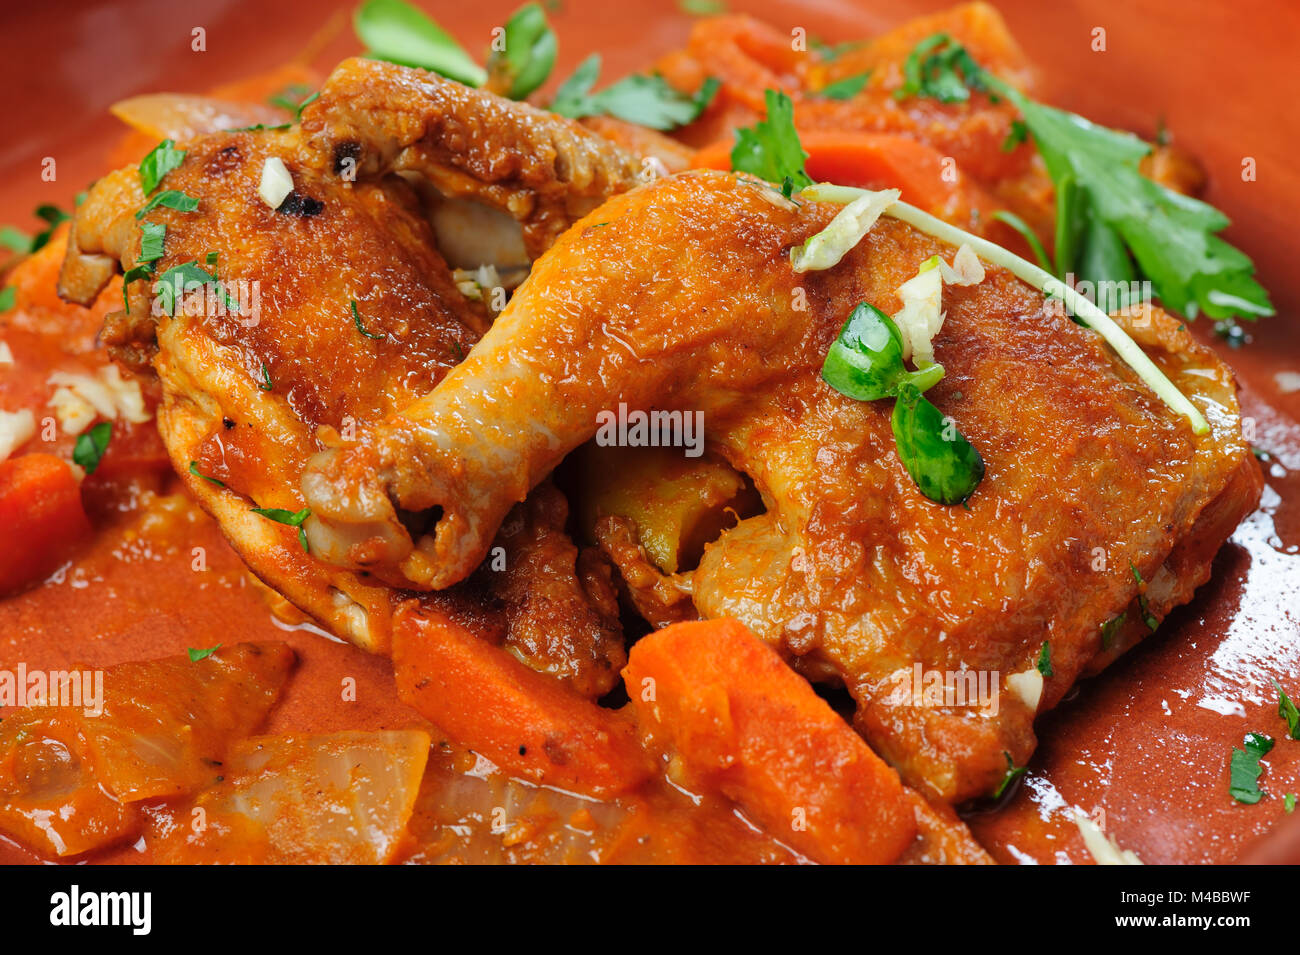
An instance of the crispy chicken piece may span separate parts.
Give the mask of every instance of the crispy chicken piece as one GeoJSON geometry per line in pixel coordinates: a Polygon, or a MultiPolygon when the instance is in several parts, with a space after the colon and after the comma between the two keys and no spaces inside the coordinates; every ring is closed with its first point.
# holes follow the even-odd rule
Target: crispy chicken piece
{"type": "MultiPolygon", "coordinates": [[[[129,309],[108,315],[103,335],[117,357],[138,370],[153,366],[164,388],[157,421],[176,470],[258,576],[329,628],[367,649],[386,652],[393,606],[405,596],[366,571],[339,567],[349,556],[363,564],[370,541],[322,533],[310,517],[303,528],[283,522],[303,508],[298,489],[305,462],[324,447],[341,445],[430,391],[476,342],[490,322],[484,306],[466,298],[439,252],[414,187],[391,170],[419,168],[458,194],[474,194],[518,217],[530,242],[540,243],[624,182],[614,172],[636,164],[618,148],[573,122],[417,71],[362,61],[344,62],[300,129],[222,132],[181,144],[187,155],[162,186],[199,200],[195,212],[151,208],[144,221],[166,226],[164,255],[154,263],[157,278],[189,262],[219,277],[222,285],[194,281],[171,310],[152,281],[134,280],[126,286],[129,309]],[[285,162],[295,190],[274,210],[258,194],[264,166],[273,157],[285,162]],[[334,158],[343,153],[359,160],[358,176],[343,175],[334,158]],[[388,104],[389,112],[368,111],[377,100],[388,104]]],[[[602,584],[594,550],[582,557],[563,532],[563,503],[553,489],[521,509],[501,538],[507,570],[490,573],[474,587],[506,620],[504,636],[490,632],[526,662],[598,697],[613,685],[625,657],[608,580],[602,584]],[[517,598],[530,584],[548,590],[547,601],[517,598]]],[[[142,255],[139,211],[145,202],[135,167],[104,177],[77,211],[60,282],[61,295],[82,303],[93,298],[119,265],[129,271],[142,255]]]]}
{"type": "Polygon", "coordinates": [[[342,175],[353,167],[360,179],[386,172],[417,173],[446,196],[474,200],[509,214],[522,225],[525,248],[531,258],[541,254],[571,224],[612,195],[636,185],[641,160],[606,139],[556,115],[442,79],[433,74],[368,59],[354,58],[341,62],[322,89],[320,97],[303,111],[301,131],[304,145],[316,168],[342,175]]]}
{"type": "Polygon", "coordinates": [[[563,456],[596,433],[598,412],[617,408],[702,410],[710,447],[752,478],[768,509],[720,536],[688,579],[696,609],[705,617],[736,616],[813,678],[841,681],[857,700],[856,726],[911,784],[949,803],[993,791],[1011,760],[1022,766],[1033,750],[1035,713],[1054,705],[1103,649],[1102,627],[1146,588],[1144,612],[1158,619],[1205,579],[1214,549],[1258,499],[1260,475],[1241,433],[1232,372],[1160,310],[1130,324],[1161,368],[1206,413],[1212,432],[1199,438],[1116,359],[1098,336],[1048,308],[1041,295],[998,268],[976,287],[946,290],[947,320],[934,345],[948,377],[929,394],[981,453],[988,472],[967,507],[943,507],[922,496],[898,459],[886,402],[858,403],[831,389],[819,376],[824,356],[852,307],[864,299],[891,313],[901,306],[895,290],[930,256],[953,251],[895,220],[884,220],[834,269],[800,275],[791,271],[787,251],[829,223],[834,207],[785,201],[767,185],[724,173],[680,174],[613,198],[561,238],[475,349],[433,392],[370,432],[352,450],[318,457],[304,477],[306,496],[316,513],[346,536],[349,520],[396,529],[398,511],[436,513],[434,529],[386,556],[416,587],[447,587],[477,567],[503,517],[563,456]],[[998,708],[917,703],[909,692],[914,665],[928,672],[990,671],[1001,679],[1033,672],[1044,641],[1050,643],[1054,673],[1040,692],[1001,692],[998,708]],[[1192,551],[1180,543],[1210,537],[1192,551]]]}

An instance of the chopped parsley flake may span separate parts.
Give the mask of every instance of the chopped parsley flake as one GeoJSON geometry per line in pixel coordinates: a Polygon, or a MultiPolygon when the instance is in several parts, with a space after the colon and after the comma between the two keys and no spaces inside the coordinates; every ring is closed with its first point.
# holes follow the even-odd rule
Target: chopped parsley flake
{"type": "Polygon", "coordinates": [[[1244,749],[1233,749],[1230,761],[1230,795],[1239,802],[1252,805],[1258,803],[1264,794],[1258,786],[1258,781],[1264,770],[1259,761],[1274,747],[1274,740],[1266,735],[1257,733],[1247,733],[1244,739],[1244,749]]]}
{"type": "Polygon", "coordinates": [[[95,425],[87,431],[78,436],[73,451],[73,461],[83,469],[87,475],[93,474],[98,467],[109,444],[112,432],[112,423],[105,421],[95,425]]]}
{"type": "Polygon", "coordinates": [[[1027,772],[1027,766],[1021,767],[1016,766],[1010,754],[1004,751],[1004,757],[1007,764],[1007,768],[1004,777],[993,794],[993,799],[999,799],[1016,779],[1027,772]]]}
{"type": "Polygon", "coordinates": [[[850,100],[863,89],[870,78],[872,72],[869,70],[862,73],[847,77],[829,84],[820,91],[821,97],[836,100],[850,100]]]}
{"type": "Polygon", "coordinates": [[[1042,645],[1036,666],[1041,675],[1045,677],[1052,677],[1054,673],[1051,660],[1051,649],[1049,641],[1044,641],[1042,645]]]}
{"type": "Polygon", "coordinates": [[[177,168],[183,161],[187,154],[185,150],[176,149],[174,141],[169,138],[159,143],[140,163],[138,169],[141,185],[145,196],[151,195],[168,173],[177,168]]]}
{"type": "Polygon", "coordinates": [[[188,655],[191,662],[198,662],[210,656],[222,647],[220,643],[212,647],[205,649],[187,648],[188,655]]]}
{"type": "Polygon", "coordinates": [[[140,219],[155,208],[161,207],[183,212],[191,212],[197,209],[199,200],[180,191],[174,190],[166,190],[152,196],[146,204],[136,213],[135,218],[140,219]]]}
{"type": "Polygon", "coordinates": [[[775,184],[787,184],[794,189],[800,189],[813,184],[804,167],[808,155],[803,149],[793,122],[793,104],[787,95],[769,88],[765,93],[767,117],[753,126],[737,130],[736,142],[731,153],[731,163],[734,170],[746,172],[775,184]]]}
{"type": "Polygon", "coordinates": [[[354,324],[359,333],[368,338],[376,340],[381,340],[385,339],[385,335],[368,332],[363,325],[361,317],[359,313],[356,300],[351,300],[350,306],[354,324]]]}
{"type": "Polygon", "coordinates": [[[294,512],[278,508],[251,508],[252,512],[280,524],[298,528],[298,535],[300,544],[304,552],[310,553],[303,523],[311,514],[310,508],[304,508],[300,511],[294,512]]]}
{"type": "Polygon", "coordinates": [[[162,257],[164,253],[166,226],[159,223],[143,222],[141,226],[142,236],[140,256],[136,262],[141,263],[152,262],[162,257]]]}
{"type": "Polygon", "coordinates": [[[1289,737],[1294,740],[1300,740],[1300,710],[1284,690],[1277,680],[1271,680],[1279,695],[1278,710],[1278,715],[1287,722],[1289,737]]]}
{"type": "Polygon", "coordinates": [[[211,483],[211,484],[223,488],[227,486],[223,481],[203,474],[198,469],[198,462],[192,460],[189,464],[189,473],[211,483]]]}
{"type": "Polygon", "coordinates": [[[659,75],[632,74],[597,93],[590,92],[600,73],[601,56],[592,53],[558,89],[550,107],[553,112],[574,119],[596,115],[608,115],[657,130],[668,131],[694,121],[712,101],[721,84],[715,77],[708,77],[694,96],[683,94],[672,87],[659,75]]]}

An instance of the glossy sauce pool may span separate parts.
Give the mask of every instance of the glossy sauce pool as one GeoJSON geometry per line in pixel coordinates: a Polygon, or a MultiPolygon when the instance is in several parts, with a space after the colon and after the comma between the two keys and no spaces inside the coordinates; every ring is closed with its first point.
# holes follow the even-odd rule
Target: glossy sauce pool
{"type": "MultiPolygon", "coordinates": [[[[1285,392],[1280,374],[1300,372],[1295,245],[1286,211],[1300,206],[1300,181],[1287,152],[1297,133],[1268,103],[1296,77],[1286,38],[1300,29],[1300,14],[1280,0],[1254,18],[1235,17],[1211,2],[1133,4],[1121,23],[1109,5],[1085,1],[1061,10],[1019,0],[1000,5],[1018,39],[1044,71],[1044,98],[1104,122],[1151,134],[1159,117],[1210,172],[1209,199],[1237,222],[1227,237],[1253,256],[1280,312],[1251,330],[1255,341],[1236,351],[1215,340],[1205,319],[1194,328],[1239,372],[1245,417],[1256,427],[1255,445],[1266,452],[1264,501],[1217,556],[1212,579],[1151,638],[1039,722],[1040,747],[1023,782],[1004,806],[969,817],[975,833],[1001,862],[1090,861],[1069,811],[1074,806],[1101,822],[1111,838],[1148,862],[1225,862],[1249,853],[1290,852],[1300,862],[1300,813],[1286,819],[1281,794],[1300,791],[1300,742],[1285,740],[1270,677],[1300,697],[1300,392],[1285,392]],[[1260,785],[1271,796],[1251,807],[1228,796],[1228,755],[1251,730],[1276,738],[1260,785]],[[1089,49],[1090,28],[1100,22],[1111,32],[1104,56],[1089,49]],[[1244,156],[1255,158],[1260,176],[1247,183],[1238,172],[1244,156]]],[[[35,591],[0,602],[0,664],[48,668],[79,662],[103,666],[240,640],[284,639],[298,651],[299,664],[266,732],[393,728],[418,724],[419,716],[396,701],[390,664],[306,628],[280,624],[209,520],[190,520],[166,499],[155,506],[171,516],[128,540],[137,517],[122,515],[77,560],[35,591]],[[192,547],[205,547],[208,570],[191,570],[192,547]],[[356,701],[343,701],[343,682],[356,680],[356,701]]],[[[330,14],[352,3],[213,3],[208,8],[206,53],[189,50],[192,14],[127,0],[106,13],[87,3],[16,11],[0,39],[0,68],[15,71],[9,89],[35,82],[36,92],[11,103],[10,127],[24,132],[0,144],[0,220],[30,228],[30,209],[42,201],[63,205],[105,168],[104,155],[121,130],[104,112],[111,101],[142,91],[199,91],[294,58],[330,14]],[[147,56],[131,54],[145,8],[154,42],[147,56]],[[57,180],[39,178],[44,156],[58,158],[57,180]]],[[[668,5],[641,0],[617,6],[568,0],[551,18],[562,41],[557,76],[565,76],[588,51],[602,51],[607,78],[639,67],[684,41],[690,19],[668,5]]],[[[831,40],[853,39],[946,4],[891,2],[731,3],[730,7],[831,40]]],[[[462,37],[485,37],[517,4],[510,0],[463,9],[426,1],[425,7],[462,37]]],[[[324,66],[357,49],[346,28],[318,57],[324,66]]],[[[38,861],[18,846],[0,840],[0,862],[38,861]]],[[[127,845],[100,857],[105,861],[147,861],[147,854],[127,845]]]]}

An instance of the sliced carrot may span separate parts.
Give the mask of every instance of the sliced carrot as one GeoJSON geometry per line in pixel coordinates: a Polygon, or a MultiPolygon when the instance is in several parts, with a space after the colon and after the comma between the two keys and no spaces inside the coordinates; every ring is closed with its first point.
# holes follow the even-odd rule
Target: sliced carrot
{"type": "Polygon", "coordinates": [[[748,815],[768,831],[818,862],[888,864],[907,848],[916,832],[915,812],[895,771],[883,762],[824,700],[770,648],[733,619],[674,624],[641,640],[633,647],[624,676],[639,722],[659,744],[668,747],[685,784],[715,788],[739,804],[748,815]]]}
{"type": "Polygon", "coordinates": [[[68,462],[52,455],[32,453],[0,462],[0,526],[6,529],[0,541],[0,594],[10,593],[41,579],[57,568],[79,541],[90,533],[91,528],[82,505],[80,487],[68,462]]]}
{"type": "Polygon", "coordinates": [[[393,654],[399,697],[457,741],[486,757],[512,775],[593,795],[604,796],[632,789],[653,774],[652,763],[639,744],[632,722],[620,713],[599,707],[481,638],[436,609],[412,601],[400,607],[394,621],[393,654]]]}

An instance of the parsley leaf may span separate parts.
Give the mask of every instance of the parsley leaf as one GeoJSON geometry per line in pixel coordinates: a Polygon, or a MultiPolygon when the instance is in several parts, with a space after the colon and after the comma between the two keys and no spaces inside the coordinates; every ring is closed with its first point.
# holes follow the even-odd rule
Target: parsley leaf
{"type": "Polygon", "coordinates": [[[222,647],[220,643],[212,647],[205,649],[187,648],[188,655],[191,662],[198,662],[210,656],[222,647]]]}
{"type": "Polygon", "coordinates": [[[162,257],[164,253],[164,245],[166,226],[159,223],[143,222],[141,226],[142,236],[140,255],[136,262],[141,263],[152,262],[162,257]]]}
{"type": "MultiPolygon", "coordinates": [[[[1150,631],[1154,632],[1158,629],[1159,620],[1151,613],[1145,592],[1140,591],[1137,598],[1142,619],[1150,631]]],[[[1140,572],[1130,560],[1130,567],[1132,575],[1140,588],[1144,587],[1145,582],[1140,572]]]]}
{"type": "Polygon", "coordinates": [[[871,75],[871,70],[845,78],[829,84],[821,89],[820,97],[836,100],[849,100],[858,94],[865,86],[871,75]]]}
{"type": "Polygon", "coordinates": [[[1004,751],[1004,757],[1007,764],[1007,768],[1004,777],[996,789],[993,795],[994,800],[1002,797],[1011,784],[1020,776],[1027,772],[1027,766],[1021,767],[1016,766],[1010,754],[1004,751]]]}
{"type": "Polygon", "coordinates": [[[678,6],[681,11],[693,16],[706,17],[723,15],[729,11],[725,0],[678,0],[678,6]]]}
{"type": "Polygon", "coordinates": [[[1110,648],[1119,629],[1126,620],[1127,616],[1127,612],[1125,611],[1104,623],[1101,628],[1101,642],[1103,650],[1110,648]]]}
{"type": "Polygon", "coordinates": [[[908,96],[924,96],[946,103],[964,102],[970,98],[970,89],[985,90],[985,74],[963,46],[946,34],[938,33],[921,40],[906,58],[903,68],[904,83],[894,94],[895,98],[902,99],[908,96]]]}
{"type": "Polygon", "coordinates": [[[94,474],[111,439],[112,423],[105,421],[97,424],[87,431],[78,436],[73,452],[73,459],[76,464],[83,468],[87,475],[94,474]]]}
{"type": "Polygon", "coordinates": [[[556,37],[540,5],[531,1],[518,8],[504,26],[503,50],[490,52],[487,69],[494,90],[502,90],[512,99],[521,100],[541,86],[549,76],[555,64],[558,46],[556,37]]]}
{"type": "Polygon", "coordinates": [[[168,316],[175,316],[177,308],[188,292],[195,286],[206,286],[215,282],[214,276],[203,269],[194,260],[168,269],[158,277],[153,290],[158,298],[162,309],[168,316]]]}
{"type": "Polygon", "coordinates": [[[1275,678],[1271,680],[1279,695],[1278,710],[1278,716],[1285,720],[1288,726],[1288,735],[1294,740],[1300,740],[1300,711],[1275,678]]]}
{"type": "Polygon", "coordinates": [[[0,226],[0,247],[5,247],[18,254],[27,254],[31,249],[32,237],[12,225],[0,226]]]}
{"type": "Polygon", "coordinates": [[[151,263],[145,263],[136,266],[126,272],[123,277],[122,292],[125,312],[130,315],[129,287],[132,282],[142,279],[152,278],[155,273],[155,266],[151,263]]]}
{"type": "Polygon", "coordinates": [[[558,89],[550,107],[553,112],[573,119],[596,115],[608,115],[657,130],[668,131],[694,121],[712,101],[720,85],[716,78],[709,77],[694,96],[683,94],[672,87],[659,75],[633,74],[594,94],[590,91],[599,77],[602,57],[592,53],[558,89]]]}
{"type": "Polygon", "coordinates": [[[288,526],[297,527],[300,545],[305,553],[310,553],[305,531],[301,525],[311,514],[310,508],[304,508],[300,511],[294,512],[278,508],[251,508],[252,512],[278,523],[288,526]]]}
{"type": "Polygon", "coordinates": [[[922,392],[942,379],[943,367],[934,364],[909,372],[902,360],[902,336],[893,320],[870,303],[862,302],[854,308],[823,362],[822,378],[843,395],[863,402],[895,397],[891,423],[899,458],[919,489],[928,498],[942,504],[965,503],[982,479],[985,467],[979,454],[922,392]]]}
{"type": "Polygon", "coordinates": [[[354,14],[354,29],[367,48],[365,55],[369,57],[426,69],[473,87],[481,86],[487,80],[487,73],[459,44],[450,34],[419,9],[401,0],[366,0],[354,14]]]}
{"type": "Polygon", "coordinates": [[[47,228],[32,238],[29,251],[34,253],[44,247],[52,236],[58,225],[70,218],[69,214],[51,204],[43,204],[37,207],[34,214],[38,218],[47,223],[47,228]]]}
{"type": "Polygon", "coordinates": [[[737,138],[731,154],[731,163],[734,170],[746,172],[772,183],[781,184],[788,179],[795,190],[813,184],[804,167],[808,155],[803,149],[793,122],[793,106],[788,95],[768,88],[765,92],[767,116],[753,126],[737,130],[737,138]]]}
{"type": "Polygon", "coordinates": [[[188,153],[184,150],[176,149],[173,139],[165,139],[146,155],[139,165],[138,170],[141,186],[146,197],[152,194],[166,175],[180,165],[188,153]]]}
{"type": "Polygon", "coordinates": [[[1258,781],[1263,771],[1259,761],[1274,747],[1274,740],[1266,735],[1257,733],[1247,733],[1244,739],[1244,749],[1233,749],[1230,761],[1230,795],[1237,801],[1246,804],[1257,804],[1264,794],[1259,788],[1258,781]]]}
{"type": "Polygon", "coordinates": [[[0,289],[0,313],[6,312],[12,309],[16,303],[16,287],[12,286],[7,286],[0,289]]]}
{"type": "Polygon", "coordinates": [[[202,474],[198,469],[198,462],[193,460],[189,464],[189,473],[211,483],[216,486],[223,488],[227,486],[224,481],[202,474]]]}
{"type": "Polygon", "coordinates": [[[359,314],[357,303],[354,299],[350,303],[352,317],[357,331],[364,336],[371,339],[379,340],[383,340],[386,336],[382,334],[377,334],[368,332],[363,325],[362,320],[359,314]]]}
{"type": "Polygon", "coordinates": [[[1054,672],[1051,661],[1051,649],[1049,641],[1044,641],[1042,645],[1036,665],[1037,669],[1043,677],[1052,677],[1054,672]]]}
{"type": "Polygon", "coordinates": [[[155,208],[162,207],[183,212],[191,212],[197,209],[199,202],[197,198],[191,197],[180,191],[174,190],[166,190],[152,196],[146,204],[136,213],[135,218],[138,220],[155,208]]]}
{"type": "Polygon", "coordinates": [[[1077,115],[1038,103],[976,64],[962,46],[943,33],[921,40],[904,65],[905,82],[895,95],[923,95],[948,103],[965,101],[974,89],[1007,98],[1018,110],[1044,161],[1057,192],[1057,276],[1073,272],[1091,281],[1128,282],[1139,274],[1147,278],[1165,306],[1192,319],[1202,312],[1215,319],[1235,317],[1253,318],[1276,314],[1266,290],[1255,281],[1253,262],[1243,253],[1215,235],[1230,223],[1221,212],[1201,201],[1175,193],[1140,174],[1139,162],[1152,148],[1133,135],[1098,126],[1077,115]]]}

